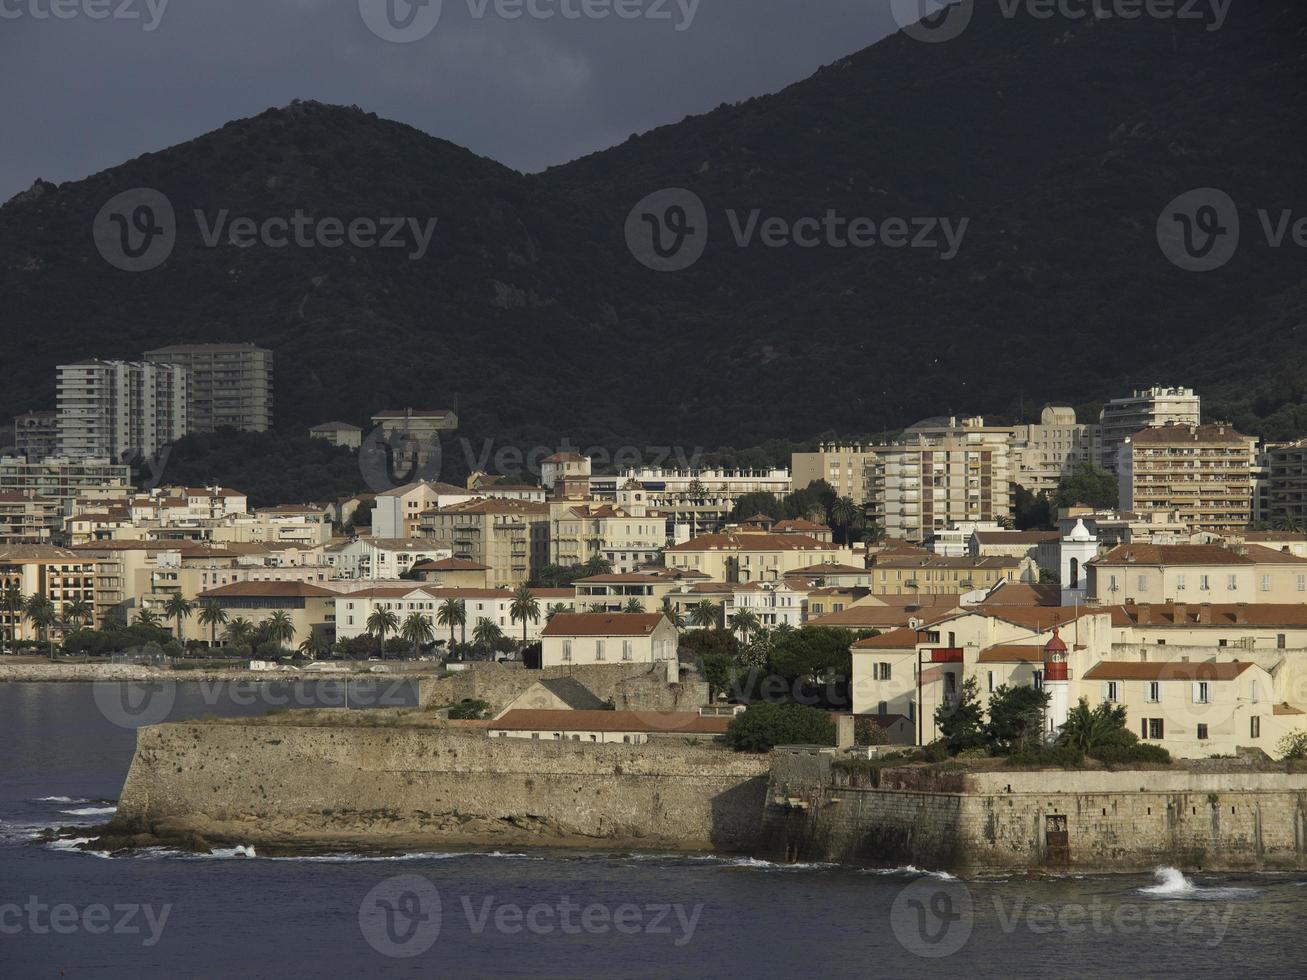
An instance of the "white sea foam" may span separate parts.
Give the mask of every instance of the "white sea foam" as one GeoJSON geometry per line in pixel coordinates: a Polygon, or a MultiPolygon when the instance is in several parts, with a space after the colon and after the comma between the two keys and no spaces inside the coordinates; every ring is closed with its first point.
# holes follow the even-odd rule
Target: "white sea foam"
{"type": "Polygon", "coordinates": [[[89,800],[82,798],[74,798],[66,796],[48,796],[39,798],[34,802],[53,802],[70,804],[83,803],[89,802],[89,800]]]}
{"type": "Polygon", "coordinates": [[[97,816],[108,815],[116,813],[117,806],[108,806],[106,807],[85,807],[77,809],[65,810],[58,811],[63,814],[75,816],[97,816]]]}
{"type": "Polygon", "coordinates": [[[859,873],[876,875],[891,876],[909,875],[935,877],[944,880],[956,880],[956,876],[944,871],[933,871],[921,869],[912,865],[906,865],[892,868],[871,868],[859,869],[859,873]]]}
{"type": "Polygon", "coordinates": [[[94,838],[71,838],[53,841],[45,845],[46,849],[59,852],[86,854],[100,858],[109,859],[112,855],[106,851],[83,850],[79,845],[90,843],[94,838]]]}
{"type": "Polygon", "coordinates": [[[1180,900],[1192,900],[1225,901],[1244,898],[1250,898],[1260,894],[1260,890],[1254,888],[1232,887],[1200,887],[1174,867],[1159,867],[1153,872],[1158,884],[1138,889],[1139,893],[1161,898],[1180,900]]]}

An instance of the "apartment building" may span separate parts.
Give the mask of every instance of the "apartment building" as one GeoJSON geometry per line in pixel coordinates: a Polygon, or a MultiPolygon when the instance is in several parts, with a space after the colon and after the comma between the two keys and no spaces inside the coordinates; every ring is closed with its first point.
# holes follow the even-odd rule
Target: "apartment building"
{"type": "Polygon", "coordinates": [[[488,566],[487,582],[493,587],[512,588],[530,579],[550,561],[550,508],[547,504],[528,501],[491,498],[471,501],[421,513],[419,521],[420,534],[453,553],[444,555],[488,566]]]}
{"type": "Polygon", "coordinates": [[[322,439],[336,446],[357,450],[361,446],[362,436],[362,429],[358,426],[342,422],[327,422],[312,427],[307,431],[310,438],[322,439]]]}
{"type": "Polygon", "coordinates": [[[97,360],[91,359],[57,366],[57,443],[59,456],[74,460],[102,459],[120,462],[137,457],[155,457],[164,447],[187,434],[190,414],[188,371],[180,365],[97,360]]]}
{"type": "Polygon", "coordinates": [[[1171,424],[1144,429],[1126,437],[1119,451],[1118,473],[1121,509],[1143,515],[1153,511],[1170,511],[1193,531],[1221,535],[1244,530],[1252,520],[1253,470],[1256,452],[1256,438],[1239,433],[1227,424],[1171,424]]]}
{"type": "Polygon", "coordinates": [[[25,493],[13,492],[0,492],[0,545],[15,544],[51,544],[62,530],[62,516],[57,501],[39,496],[29,491],[25,493]]]}
{"type": "Polygon", "coordinates": [[[30,462],[36,462],[58,455],[58,413],[54,411],[31,411],[14,417],[13,449],[16,455],[30,462]]]}
{"type": "Polygon", "coordinates": [[[1089,601],[1113,605],[1121,603],[1154,604],[1167,602],[1184,604],[1221,603],[1282,603],[1307,602],[1307,558],[1249,543],[1227,547],[1216,545],[1157,545],[1135,543],[1119,546],[1085,564],[1089,601]]]}
{"type": "Polygon", "coordinates": [[[982,420],[949,420],[949,424],[910,430],[899,444],[877,448],[873,480],[874,515],[888,537],[918,543],[953,525],[970,522],[991,522],[1012,517],[1014,500],[1008,430],[979,424],[982,420]]]}
{"type": "MultiPolygon", "coordinates": [[[[21,544],[17,545],[0,545],[0,592],[15,584],[24,597],[41,595],[50,600],[57,616],[62,621],[70,605],[79,601],[87,603],[91,610],[96,610],[96,570],[94,561],[72,550],[41,544],[21,544]]],[[[0,629],[20,640],[38,639],[37,631],[21,612],[12,615],[0,608],[0,629]]],[[[89,627],[99,622],[93,611],[91,616],[82,622],[89,627]]]]}
{"type": "Polygon", "coordinates": [[[178,365],[186,369],[190,379],[189,427],[191,431],[205,433],[228,427],[248,431],[266,431],[273,426],[273,352],[250,343],[229,344],[191,344],[173,345],[145,352],[145,360],[152,363],[178,365]]]}
{"type": "Polygon", "coordinates": [[[416,538],[388,538],[368,537],[329,547],[326,551],[326,560],[336,571],[338,577],[344,579],[394,580],[409,574],[415,566],[450,559],[451,551],[447,544],[432,539],[416,538]]]}
{"type": "Polygon", "coordinates": [[[635,513],[638,508],[658,511],[664,518],[667,540],[682,541],[717,530],[730,514],[739,498],[747,493],[766,492],[781,498],[791,491],[791,477],[788,469],[756,470],[727,470],[723,469],[679,470],[646,467],[638,469],[626,469],[616,476],[593,476],[590,481],[590,496],[595,500],[615,503],[628,513],[635,513]]]}
{"type": "Polygon", "coordinates": [[[753,533],[712,533],[667,548],[663,557],[668,568],[700,573],[712,581],[722,583],[779,582],[786,576],[803,568],[822,563],[850,565],[857,561],[852,549],[800,535],[753,533]]]}
{"type": "Polygon", "coordinates": [[[805,488],[814,481],[823,480],[830,484],[839,497],[848,497],[859,506],[874,503],[874,482],[872,478],[876,460],[876,448],[859,444],[822,443],[815,452],[793,453],[791,459],[793,489],[805,488]]]}
{"type": "Polygon", "coordinates": [[[440,433],[457,430],[459,417],[452,411],[443,409],[427,410],[407,408],[380,410],[371,417],[372,425],[381,432],[385,446],[389,448],[389,463],[393,473],[418,475],[439,464],[440,433]]]}
{"type": "Polygon", "coordinates": [[[567,499],[585,499],[589,494],[589,487],[592,474],[592,462],[591,458],[573,451],[565,451],[553,454],[541,461],[541,484],[552,497],[567,499]]]}
{"type": "Polygon", "coordinates": [[[1291,443],[1266,445],[1263,455],[1263,479],[1258,487],[1262,503],[1256,519],[1281,526],[1307,527],[1307,439],[1291,443]]]}
{"type": "Polygon", "coordinates": [[[419,481],[407,484],[378,493],[375,497],[371,525],[373,535],[382,538],[418,537],[421,513],[480,498],[481,493],[444,483],[419,481]]]}
{"type": "Polygon", "coordinates": [[[926,556],[877,556],[871,567],[871,591],[877,595],[954,595],[992,588],[1000,582],[1012,582],[1038,578],[1033,560],[1005,555],[982,557],[953,557],[930,555],[926,556]]]}
{"type": "Polygon", "coordinates": [[[1042,409],[1040,423],[1014,426],[1010,435],[1012,481],[1033,493],[1054,492],[1061,481],[1081,465],[1099,465],[1102,454],[1102,431],[1100,425],[1078,423],[1073,407],[1048,405],[1042,409]]]}
{"type": "Polygon", "coordinates": [[[555,502],[549,504],[551,563],[565,567],[580,565],[594,559],[606,559],[617,573],[631,572],[659,561],[666,542],[666,524],[661,514],[650,514],[641,506],[633,514],[610,504],[555,502]]]}
{"type": "Polygon", "coordinates": [[[18,457],[0,457],[0,493],[32,494],[55,501],[62,513],[71,513],[77,498],[93,498],[103,500],[124,500],[134,492],[129,466],[100,460],[72,460],[56,457],[33,463],[18,457]]]}
{"type": "Polygon", "coordinates": [[[1170,424],[1196,426],[1201,423],[1201,400],[1191,388],[1155,386],[1149,388],[1136,390],[1130,396],[1111,400],[1100,410],[1100,468],[1113,473],[1118,472],[1120,448],[1127,438],[1145,428],[1170,424]]]}

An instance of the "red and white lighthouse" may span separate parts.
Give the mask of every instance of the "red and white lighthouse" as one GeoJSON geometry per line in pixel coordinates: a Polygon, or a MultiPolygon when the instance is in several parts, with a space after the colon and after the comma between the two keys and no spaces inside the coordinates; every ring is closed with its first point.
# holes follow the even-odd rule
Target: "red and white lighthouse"
{"type": "Polygon", "coordinates": [[[1066,723],[1069,711],[1069,693],[1068,650],[1064,641],[1060,638],[1058,629],[1054,628],[1052,637],[1044,646],[1044,666],[1043,677],[1044,689],[1049,695],[1047,714],[1049,734],[1054,734],[1066,723]]]}

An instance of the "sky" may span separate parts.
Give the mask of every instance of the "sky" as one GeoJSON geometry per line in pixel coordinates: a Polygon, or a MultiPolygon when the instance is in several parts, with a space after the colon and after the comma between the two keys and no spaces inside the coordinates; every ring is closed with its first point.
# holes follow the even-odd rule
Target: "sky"
{"type": "Polygon", "coordinates": [[[621,142],[630,135],[732,102],[780,89],[839,58],[863,48],[896,30],[888,0],[420,0],[412,7],[407,0],[0,0],[0,202],[31,186],[34,180],[72,181],[298,98],[355,105],[462,145],[521,171],[536,171],[621,142]]]}

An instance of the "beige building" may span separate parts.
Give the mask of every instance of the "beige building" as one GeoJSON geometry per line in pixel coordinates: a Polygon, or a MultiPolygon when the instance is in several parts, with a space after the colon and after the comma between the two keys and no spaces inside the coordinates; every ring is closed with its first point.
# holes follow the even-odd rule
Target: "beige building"
{"type": "Polygon", "coordinates": [[[58,455],[58,430],[57,423],[58,413],[54,411],[30,411],[14,417],[13,447],[17,456],[31,462],[37,462],[58,455]]]}
{"type": "MultiPolygon", "coordinates": [[[[57,616],[62,619],[69,605],[82,600],[94,610],[96,606],[96,571],[94,562],[75,551],[41,544],[19,544],[15,545],[0,545],[0,591],[16,584],[24,596],[42,595],[52,602],[57,616]]],[[[38,639],[37,631],[21,612],[13,616],[0,608],[0,625],[8,636],[11,629],[16,629],[16,638],[20,640],[38,639]]],[[[99,620],[94,615],[84,625],[99,625],[99,620]]]]}
{"type": "MultiPolygon", "coordinates": [[[[446,588],[416,584],[410,585],[389,585],[340,593],[336,597],[336,627],[338,638],[347,639],[366,634],[368,619],[377,608],[393,612],[400,623],[416,612],[431,624],[434,639],[448,641],[450,628],[438,622],[439,609],[445,601],[454,600],[463,604],[466,622],[455,629],[455,639],[460,643],[473,636],[477,624],[484,619],[499,627],[507,637],[518,640],[522,639],[523,621],[512,619],[513,592],[505,589],[483,588],[446,588]]],[[[538,640],[547,623],[547,608],[553,604],[572,608],[572,590],[531,589],[540,611],[539,619],[533,621],[528,618],[525,623],[527,642],[538,640]]]]}
{"type": "Polygon", "coordinates": [[[1032,559],[1004,555],[984,557],[951,557],[931,556],[876,556],[871,567],[871,591],[877,595],[953,595],[991,589],[1000,582],[1028,581],[1038,578],[1032,559]]]}
{"type": "Polygon", "coordinates": [[[791,473],[785,469],[759,470],[690,469],[680,470],[647,467],[639,469],[626,469],[616,476],[591,476],[590,495],[595,500],[615,503],[628,513],[658,511],[666,522],[666,535],[669,540],[681,541],[719,529],[742,495],[765,491],[781,498],[790,491],[791,473]]]}
{"type": "Polygon", "coordinates": [[[872,478],[876,462],[876,447],[853,444],[822,443],[816,452],[793,453],[791,461],[794,489],[804,488],[814,481],[823,480],[830,484],[839,497],[850,497],[857,506],[874,503],[874,482],[872,478]]]}
{"type": "Polygon", "coordinates": [[[549,562],[550,509],[548,504],[506,499],[474,500],[420,514],[419,530],[425,537],[451,552],[451,557],[484,565],[489,568],[487,581],[491,586],[511,589],[530,579],[549,562]]]}
{"type": "Polygon", "coordinates": [[[1144,429],[1124,439],[1119,456],[1120,509],[1143,515],[1160,510],[1174,511],[1178,521],[1188,525],[1192,532],[1223,534],[1244,530],[1252,520],[1253,472],[1256,455],[1256,440],[1224,424],[1194,425],[1175,424],[1144,429]]]}
{"type": "Polygon", "coordinates": [[[371,527],[373,535],[380,538],[420,537],[420,518],[423,512],[479,499],[483,495],[469,489],[439,482],[414,482],[379,493],[375,497],[371,527]]]}
{"type": "Polygon", "coordinates": [[[1176,602],[1186,604],[1217,603],[1276,603],[1307,602],[1307,558],[1255,545],[1237,545],[1231,548],[1215,545],[1155,545],[1134,543],[1117,547],[1085,565],[1089,601],[1103,604],[1176,602]]]}
{"type": "Polygon", "coordinates": [[[173,345],[146,352],[145,359],[151,363],[180,365],[188,372],[190,382],[189,429],[196,432],[212,432],[228,427],[246,431],[266,431],[273,426],[273,352],[250,343],[229,344],[187,344],[173,345]]]}
{"type": "MultiPolygon", "coordinates": [[[[223,586],[200,593],[197,597],[199,603],[214,602],[227,613],[230,621],[242,617],[257,626],[279,611],[286,612],[295,629],[295,635],[284,645],[292,649],[312,634],[317,633],[330,640],[335,637],[337,592],[316,584],[293,581],[289,582],[244,582],[223,586]]],[[[206,638],[208,632],[196,632],[206,638]]],[[[202,630],[196,622],[195,630],[202,630]]]]}
{"type": "Polygon", "coordinates": [[[554,616],[542,632],[542,667],[579,664],[664,662],[670,664],[669,680],[676,681],[677,650],[679,634],[670,621],[660,613],[631,614],[583,613],[561,613],[554,616]]]}
{"type": "Polygon", "coordinates": [[[701,573],[712,581],[729,583],[778,582],[791,573],[819,563],[850,565],[856,560],[852,549],[800,535],[751,533],[721,533],[702,535],[686,542],[672,546],[664,552],[666,567],[701,573]]]}
{"type": "Polygon", "coordinates": [[[189,376],[184,366],[168,363],[145,363],[89,359],[57,366],[58,455],[73,460],[103,460],[122,462],[138,456],[155,457],[166,446],[188,434],[190,417],[189,376]]]}
{"type": "Polygon", "coordinates": [[[309,438],[322,439],[336,446],[357,450],[361,446],[362,434],[362,429],[358,426],[342,422],[328,422],[311,427],[308,431],[309,438]]]}
{"type": "Polygon", "coordinates": [[[565,567],[574,567],[595,559],[609,560],[615,572],[630,572],[658,562],[666,542],[666,522],[661,515],[648,513],[644,507],[636,506],[634,514],[612,504],[555,502],[550,504],[550,537],[551,563],[565,567]]]}
{"type": "Polygon", "coordinates": [[[445,543],[427,538],[389,538],[367,537],[332,546],[325,550],[325,561],[336,570],[337,577],[342,579],[395,580],[408,575],[415,565],[442,561],[451,557],[450,547],[445,543]]]}
{"type": "Polygon", "coordinates": [[[487,580],[489,567],[475,562],[454,558],[447,558],[436,560],[426,560],[413,563],[408,570],[411,577],[433,586],[447,588],[465,588],[484,589],[489,587],[487,580]]]}
{"type": "Polygon", "coordinates": [[[0,492],[0,546],[14,544],[50,544],[62,530],[62,516],[57,502],[33,493],[0,492]]]}
{"type": "Polygon", "coordinates": [[[1098,424],[1078,424],[1074,408],[1048,405],[1042,409],[1040,424],[1019,425],[1012,428],[1011,442],[1012,458],[1011,480],[1033,493],[1054,492],[1062,480],[1081,465],[1098,465],[1102,452],[1101,428],[1098,424]]]}
{"type": "Polygon", "coordinates": [[[1111,400],[1100,410],[1101,468],[1109,472],[1117,472],[1120,449],[1127,438],[1148,427],[1171,425],[1199,426],[1201,422],[1201,401],[1191,388],[1156,386],[1150,388],[1135,390],[1130,396],[1111,400]]]}

